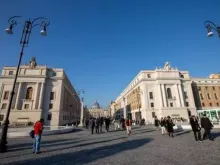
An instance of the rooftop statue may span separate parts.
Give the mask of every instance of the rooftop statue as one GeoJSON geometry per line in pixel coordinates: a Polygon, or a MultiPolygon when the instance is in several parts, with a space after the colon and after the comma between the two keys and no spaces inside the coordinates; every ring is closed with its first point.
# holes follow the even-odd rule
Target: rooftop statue
{"type": "Polygon", "coordinates": [[[36,59],[35,57],[31,57],[30,62],[29,60],[29,65],[31,69],[32,69],[36,68],[37,64],[36,59]]]}

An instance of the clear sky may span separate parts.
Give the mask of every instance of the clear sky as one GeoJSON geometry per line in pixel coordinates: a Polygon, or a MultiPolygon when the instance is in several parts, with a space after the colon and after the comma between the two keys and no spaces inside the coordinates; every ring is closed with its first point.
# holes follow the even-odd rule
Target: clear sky
{"type": "Polygon", "coordinates": [[[220,39],[216,36],[212,38],[206,38],[206,30],[204,26],[204,21],[209,20],[220,24],[220,0],[186,0],[182,1],[178,0],[73,0],[16,0],[1,0],[0,5],[0,66],[7,65],[16,65],[20,48],[19,43],[24,20],[41,16],[48,17],[52,23],[48,28],[48,37],[41,37],[39,34],[40,28],[35,28],[30,39],[29,47],[25,49],[24,57],[22,62],[27,63],[32,55],[37,57],[38,64],[46,64],[50,67],[64,68],[71,81],[75,88],[85,90],[85,102],[89,106],[96,100],[100,101],[101,106],[107,106],[112,99],[113,101],[141,69],[153,69],[163,66],[165,61],[170,61],[172,66],[176,67],[181,70],[189,70],[191,75],[195,77],[206,77],[212,73],[220,72],[219,64],[220,60],[220,39]],[[3,32],[8,25],[7,22],[8,18],[15,15],[20,15],[24,18],[14,30],[14,35],[10,36],[3,32]]]}

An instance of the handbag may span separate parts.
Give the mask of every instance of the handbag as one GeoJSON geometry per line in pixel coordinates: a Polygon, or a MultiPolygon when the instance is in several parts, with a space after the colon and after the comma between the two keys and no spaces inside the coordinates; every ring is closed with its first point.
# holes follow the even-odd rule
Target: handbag
{"type": "Polygon", "coordinates": [[[34,138],[34,130],[31,130],[29,133],[30,137],[33,138],[34,138]]]}

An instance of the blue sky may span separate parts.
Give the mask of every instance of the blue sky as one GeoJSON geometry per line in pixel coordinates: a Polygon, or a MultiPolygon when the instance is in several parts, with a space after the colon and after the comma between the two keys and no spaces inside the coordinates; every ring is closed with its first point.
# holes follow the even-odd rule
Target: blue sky
{"type": "Polygon", "coordinates": [[[8,0],[1,0],[0,5],[0,66],[7,65],[16,65],[20,48],[19,43],[23,22],[14,29],[14,35],[10,36],[5,33],[4,29],[8,26],[7,21],[9,17],[16,15],[21,15],[25,19],[42,16],[50,18],[51,24],[48,28],[48,37],[40,37],[39,32],[40,28],[35,28],[30,39],[29,47],[25,49],[24,57],[22,62],[26,64],[31,56],[36,56],[39,64],[46,64],[50,67],[64,68],[71,81],[75,88],[86,90],[85,97],[85,102],[89,106],[97,99],[102,106],[107,106],[111,100],[115,99],[140,70],[147,69],[154,69],[163,66],[165,61],[170,61],[171,65],[181,69],[190,71],[191,76],[198,77],[207,77],[209,74],[219,72],[220,50],[220,39],[216,36],[212,38],[206,38],[206,30],[204,26],[204,21],[209,20],[220,24],[220,0],[214,0],[210,1],[204,0],[197,1],[187,0],[182,1],[172,0],[154,0],[156,1],[145,0],[61,0],[46,1],[40,0],[36,1],[24,0],[20,1],[8,0]]]}

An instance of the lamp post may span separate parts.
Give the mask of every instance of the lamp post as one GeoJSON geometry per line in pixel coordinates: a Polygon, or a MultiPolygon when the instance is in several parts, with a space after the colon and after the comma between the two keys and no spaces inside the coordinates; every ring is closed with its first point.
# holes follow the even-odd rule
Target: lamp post
{"type": "Polygon", "coordinates": [[[204,24],[208,32],[207,35],[208,37],[212,37],[214,34],[212,31],[213,28],[217,33],[220,39],[220,26],[210,21],[205,21],[204,24]]]}
{"type": "MultiPolygon", "coordinates": [[[[40,30],[41,35],[46,36],[46,28],[50,23],[50,21],[46,18],[42,17],[38,17],[32,21],[30,19],[25,21],[21,38],[20,42],[21,48],[21,49],[15,75],[12,89],[9,100],[9,104],[8,106],[6,115],[5,120],[3,124],[1,137],[0,142],[0,152],[6,152],[7,150],[7,136],[9,120],[10,112],[12,104],[14,93],[15,95],[15,88],[17,80],[18,74],[20,67],[21,62],[24,50],[24,48],[28,46],[30,36],[33,28],[37,26],[41,26],[42,28],[41,32],[40,30]]],[[[13,34],[13,29],[18,23],[16,19],[16,18],[20,18],[20,16],[15,16],[13,17],[12,17],[8,20],[9,26],[5,31],[9,34],[13,34]]]]}

